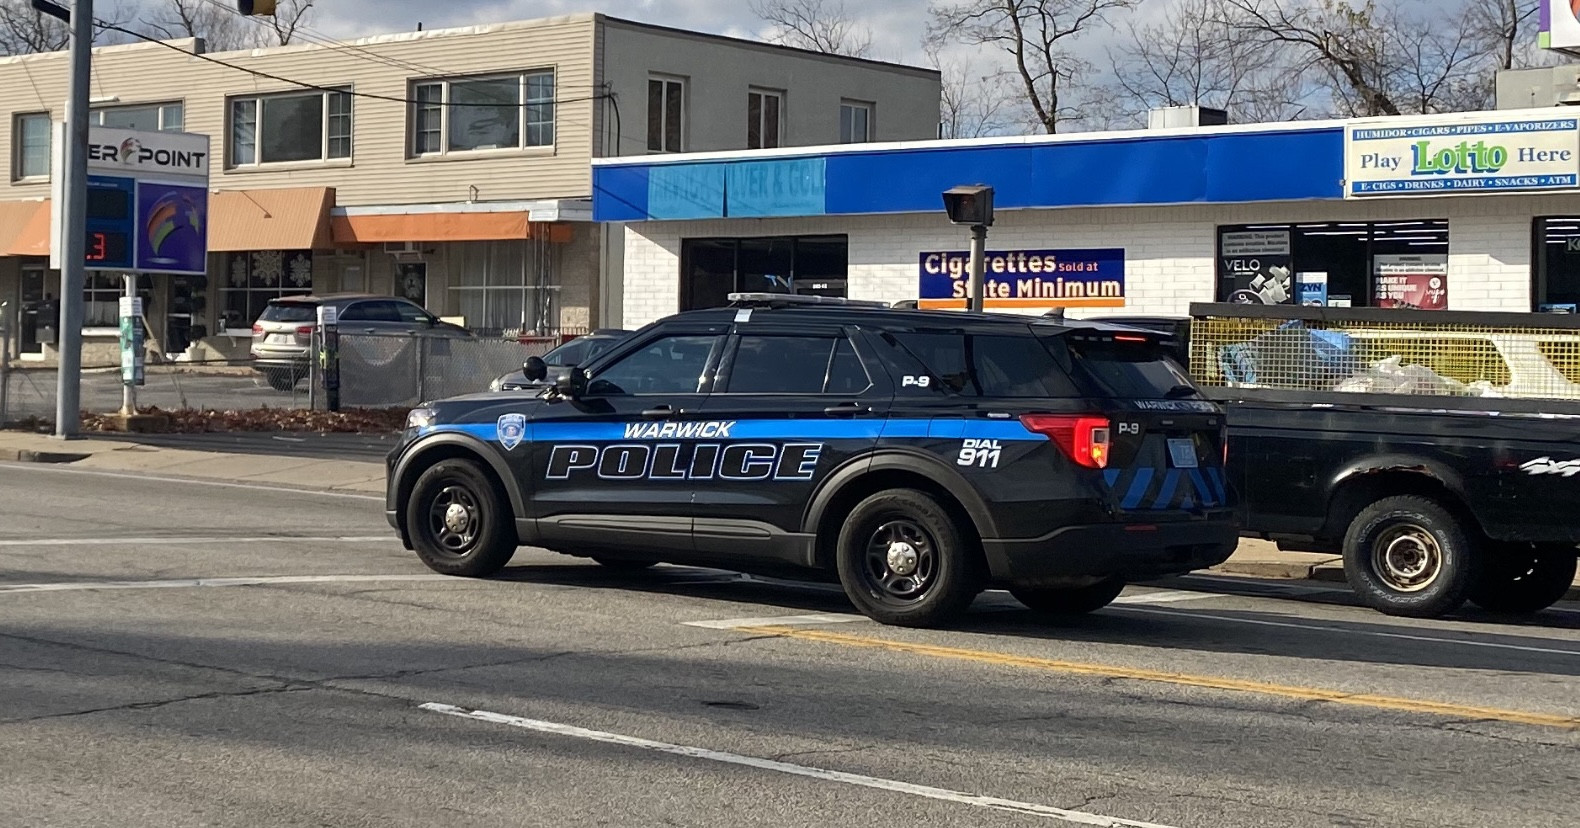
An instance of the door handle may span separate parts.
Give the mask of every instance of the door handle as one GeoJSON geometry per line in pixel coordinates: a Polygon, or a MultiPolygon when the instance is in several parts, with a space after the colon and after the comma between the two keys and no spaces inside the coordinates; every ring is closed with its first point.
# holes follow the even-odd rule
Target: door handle
{"type": "Polygon", "coordinates": [[[837,416],[852,416],[862,414],[870,413],[871,409],[864,405],[854,402],[846,402],[836,405],[827,407],[823,410],[826,415],[837,416]]]}
{"type": "Polygon", "coordinates": [[[676,413],[670,405],[660,405],[655,407],[643,410],[641,416],[648,419],[668,419],[676,413]]]}

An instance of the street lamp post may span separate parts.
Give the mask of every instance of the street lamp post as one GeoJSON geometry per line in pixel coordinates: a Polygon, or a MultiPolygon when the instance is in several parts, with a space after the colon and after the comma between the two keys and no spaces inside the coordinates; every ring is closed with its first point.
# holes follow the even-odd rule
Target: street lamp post
{"type": "Polygon", "coordinates": [[[968,309],[974,312],[981,312],[984,308],[985,284],[985,250],[988,227],[993,224],[993,188],[985,185],[962,185],[943,192],[945,208],[951,222],[958,225],[969,225],[972,232],[969,267],[969,292],[968,309]]]}

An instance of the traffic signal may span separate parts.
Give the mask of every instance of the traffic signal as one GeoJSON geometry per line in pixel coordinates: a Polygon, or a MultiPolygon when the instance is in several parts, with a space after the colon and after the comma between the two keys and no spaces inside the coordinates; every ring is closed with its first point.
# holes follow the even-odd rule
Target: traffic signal
{"type": "Polygon", "coordinates": [[[944,192],[943,198],[947,214],[952,223],[963,225],[982,226],[991,226],[993,222],[993,188],[981,185],[973,186],[958,186],[944,192]]]}
{"type": "Polygon", "coordinates": [[[271,16],[275,14],[276,0],[238,0],[238,9],[241,14],[251,16],[271,16]]]}

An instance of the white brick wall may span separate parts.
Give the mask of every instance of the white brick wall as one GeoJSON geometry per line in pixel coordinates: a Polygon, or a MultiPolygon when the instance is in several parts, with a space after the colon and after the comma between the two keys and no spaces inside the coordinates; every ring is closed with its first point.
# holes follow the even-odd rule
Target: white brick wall
{"type": "MultiPolygon", "coordinates": [[[[1082,209],[1000,212],[988,238],[990,248],[1126,248],[1127,314],[1184,315],[1192,301],[1212,301],[1216,289],[1216,228],[1221,225],[1292,222],[1448,219],[1450,230],[1449,306],[1454,310],[1530,310],[1533,218],[1543,215],[1580,215],[1580,194],[1530,196],[1469,196],[1373,201],[1082,209]]],[[[968,231],[951,225],[939,214],[632,223],[626,230],[623,326],[635,327],[679,310],[679,255],[682,238],[848,233],[850,298],[892,301],[917,297],[919,252],[967,247],[968,231]]],[[[1072,315],[1116,312],[1112,309],[1072,310],[1072,315]]]]}

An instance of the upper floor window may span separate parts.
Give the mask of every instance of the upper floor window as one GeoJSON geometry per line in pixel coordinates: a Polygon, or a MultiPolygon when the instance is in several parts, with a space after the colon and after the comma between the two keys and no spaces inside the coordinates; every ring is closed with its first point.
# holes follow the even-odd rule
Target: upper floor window
{"type": "Polygon", "coordinates": [[[648,149],[652,152],[683,152],[685,143],[685,81],[681,79],[654,77],[649,79],[648,92],[648,149]]]}
{"type": "Polygon", "coordinates": [[[310,92],[238,98],[230,99],[230,166],[237,166],[350,158],[352,142],[352,96],[349,91],[310,92]]]}
{"type": "Polygon", "coordinates": [[[180,102],[156,104],[141,104],[96,108],[92,112],[92,123],[97,126],[145,131],[181,131],[184,127],[184,105],[180,102]]]}
{"type": "Polygon", "coordinates": [[[49,113],[32,113],[15,116],[13,124],[13,140],[15,156],[13,160],[13,179],[44,178],[50,174],[51,158],[51,135],[52,123],[49,113]]]}
{"type": "Polygon", "coordinates": [[[840,143],[862,143],[871,141],[872,104],[859,102],[847,101],[841,103],[840,116],[840,143]]]}
{"type": "Polygon", "coordinates": [[[412,151],[414,155],[438,155],[455,152],[553,146],[555,142],[555,79],[552,71],[511,75],[424,82],[415,85],[412,126],[412,151]]]}
{"type": "Polygon", "coordinates": [[[782,142],[782,132],[783,92],[755,89],[748,92],[748,104],[747,149],[775,148],[780,147],[782,142]]]}

